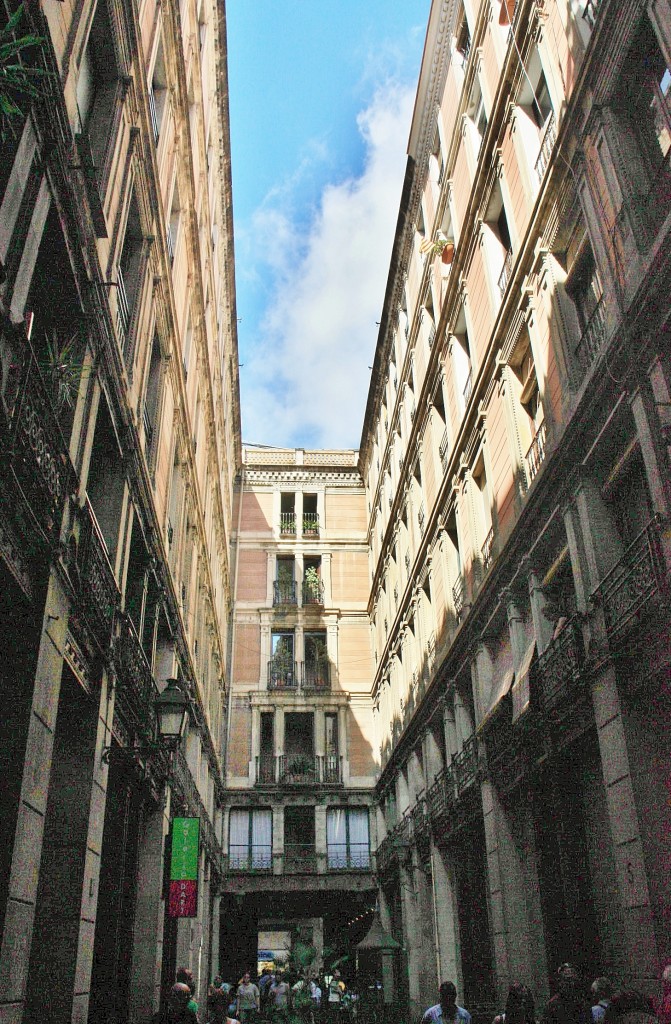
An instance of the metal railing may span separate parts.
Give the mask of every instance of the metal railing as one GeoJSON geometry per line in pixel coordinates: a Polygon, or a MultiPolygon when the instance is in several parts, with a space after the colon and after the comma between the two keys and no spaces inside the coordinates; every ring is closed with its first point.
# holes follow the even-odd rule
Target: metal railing
{"type": "Polygon", "coordinates": [[[302,665],[302,689],[306,691],[326,692],[330,692],[331,688],[331,665],[329,661],[319,660],[306,660],[302,665]]]}
{"type": "Polygon", "coordinates": [[[143,739],[149,741],[154,739],[156,725],[154,705],[159,692],[150,667],[132,621],[128,613],[121,616],[119,633],[115,642],[114,656],[117,679],[115,709],[130,732],[137,734],[143,739]]]}
{"type": "Polygon", "coordinates": [[[587,0],[583,14],[583,18],[592,30],[594,27],[600,4],[599,0],[587,0]]]}
{"type": "Polygon", "coordinates": [[[107,553],[107,548],[88,497],[81,513],[82,522],[78,548],[78,561],[80,569],[80,590],[83,601],[85,618],[94,637],[103,650],[107,650],[111,639],[115,614],[120,602],[120,594],[107,553]]]}
{"type": "MultiPolygon", "coordinates": [[[[314,755],[303,754],[293,755],[279,754],[276,759],[277,763],[276,776],[278,783],[282,785],[306,785],[310,786],[323,785],[340,785],[343,781],[343,756],[338,754],[314,755]]],[[[267,776],[271,770],[267,768],[266,772],[267,776]]],[[[269,758],[272,755],[261,755],[269,758]]]]}
{"type": "Polygon", "coordinates": [[[317,855],[314,844],[304,843],[284,843],[284,871],[292,873],[317,873],[317,855]]]}
{"type": "Polygon", "coordinates": [[[337,844],[331,843],[327,844],[327,866],[329,870],[371,870],[370,848],[368,843],[352,843],[348,844],[337,844]]]}
{"type": "Polygon", "coordinates": [[[486,572],[488,570],[492,562],[494,538],[494,529],[491,525],[481,549],[483,567],[486,572]]]}
{"type": "Polygon", "coordinates": [[[318,513],[303,513],[302,522],[302,536],[319,537],[319,517],[318,513]]]}
{"type": "Polygon", "coordinates": [[[272,845],[248,844],[229,844],[228,853],[228,871],[247,872],[272,872],[273,862],[272,845]]]}
{"type": "Polygon", "coordinates": [[[147,450],[151,449],[152,441],[153,441],[154,429],[150,412],[146,400],[143,404],[142,414],[146,446],[147,450]]]}
{"type": "Polygon", "coordinates": [[[322,606],[324,603],[324,585],[322,581],[310,581],[304,580],[302,584],[302,602],[303,606],[312,605],[318,605],[322,606]]]}
{"type": "Polygon", "coordinates": [[[464,385],[462,394],[463,394],[464,405],[467,406],[471,396],[472,392],[472,387],[473,381],[472,374],[472,370],[469,366],[468,374],[464,385]]]}
{"type": "Polygon", "coordinates": [[[452,769],[456,785],[457,798],[461,797],[466,790],[476,781],[478,772],[478,756],[477,741],[473,735],[464,744],[461,751],[453,757],[452,769]]]}
{"type": "Polygon", "coordinates": [[[174,263],[174,245],[170,228],[168,228],[166,232],[166,244],[169,257],[169,261],[171,265],[174,263]]]}
{"type": "Polygon", "coordinates": [[[546,170],[550,162],[552,152],[556,139],[556,122],[553,110],[550,114],[541,142],[538,156],[535,165],[536,172],[539,182],[542,182],[546,170]]]}
{"type": "Polygon", "coordinates": [[[498,287],[502,299],[508,286],[512,270],[513,255],[511,249],[507,249],[505,255],[501,272],[498,281],[498,287]]]}
{"type": "Polygon", "coordinates": [[[603,298],[601,298],[590,317],[586,325],[576,348],[576,355],[582,367],[586,369],[590,366],[603,346],[605,339],[605,306],[603,298]]]}
{"type": "Polygon", "coordinates": [[[530,484],[536,476],[545,457],[546,451],[546,426],[545,421],[542,421],[538,428],[525,457],[527,471],[528,483],[530,484]]]}
{"type": "Polygon", "coordinates": [[[155,144],[158,143],[159,135],[159,124],[157,112],[155,92],[154,91],[153,86],[150,85],[148,92],[149,107],[150,117],[155,144]]]}
{"type": "Polygon", "coordinates": [[[117,301],[116,322],[119,338],[122,348],[124,347],[126,342],[130,323],[130,309],[121,267],[117,268],[117,301]]]}
{"type": "Polygon", "coordinates": [[[257,785],[274,785],[277,781],[277,759],[274,754],[262,753],[255,758],[256,768],[256,774],[255,781],[257,785]]]}
{"type": "Polygon", "coordinates": [[[420,505],[418,512],[418,523],[419,527],[420,535],[423,536],[425,531],[426,518],[426,514],[423,505],[420,505]]]}
{"type": "Polygon", "coordinates": [[[452,593],[455,611],[456,615],[459,617],[463,612],[465,601],[465,584],[464,577],[460,575],[452,588],[452,593]]]}
{"type": "Polygon", "coordinates": [[[443,474],[447,472],[449,461],[449,440],[447,427],[446,427],[439,446],[439,454],[443,471],[443,474]]]}
{"type": "Polygon", "coordinates": [[[293,580],[275,580],[273,583],[273,605],[295,605],[297,602],[296,589],[296,582],[293,580]]]}
{"type": "Polygon", "coordinates": [[[651,599],[660,592],[665,581],[662,553],[660,547],[658,517],[655,516],[644,528],[626,550],[620,560],[606,576],[596,591],[603,605],[607,635],[611,644],[617,645],[639,621],[651,599]]]}
{"type": "Polygon", "coordinates": [[[268,664],[268,690],[281,689],[297,689],[298,685],[298,675],[296,669],[296,662],[292,660],[288,661],[284,658],[279,659],[271,659],[268,664]]]}
{"type": "Polygon", "coordinates": [[[434,784],[428,789],[426,797],[429,816],[433,823],[438,823],[450,813],[455,801],[455,785],[453,773],[451,768],[446,768],[437,774],[434,784]]]}
{"type": "Polygon", "coordinates": [[[573,690],[575,682],[580,678],[584,657],[584,644],[578,617],[576,616],[569,620],[561,631],[538,660],[536,668],[536,678],[539,703],[544,712],[556,712],[561,705],[566,706],[572,702],[574,695],[573,690]]]}
{"type": "Polygon", "coordinates": [[[296,536],[296,516],[295,512],[285,512],[280,514],[280,535],[289,535],[296,536]]]}

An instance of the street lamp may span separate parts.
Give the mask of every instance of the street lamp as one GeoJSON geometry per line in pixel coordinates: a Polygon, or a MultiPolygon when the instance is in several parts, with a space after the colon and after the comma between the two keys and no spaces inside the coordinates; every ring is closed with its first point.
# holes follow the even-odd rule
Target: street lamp
{"type": "Polygon", "coordinates": [[[103,749],[102,761],[109,764],[112,757],[135,762],[140,758],[150,758],[162,752],[174,752],[179,746],[185,731],[192,700],[175,678],[169,678],[163,690],[159,693],[154,702],[157,725],[157,736],[155,740],[126,747],[117,745],[108,746],[103,749]]]}

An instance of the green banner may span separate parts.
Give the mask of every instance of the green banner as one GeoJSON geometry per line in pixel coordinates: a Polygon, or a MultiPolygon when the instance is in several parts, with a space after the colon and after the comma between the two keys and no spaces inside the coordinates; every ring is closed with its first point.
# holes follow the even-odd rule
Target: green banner
{"type": "Polygon", "coordinates": [[[170,880],[196,880],[198,876],[199,836],[199,830],[200,822],[199,818],[174,818],[172,824],[172,842],[170,880]]]}

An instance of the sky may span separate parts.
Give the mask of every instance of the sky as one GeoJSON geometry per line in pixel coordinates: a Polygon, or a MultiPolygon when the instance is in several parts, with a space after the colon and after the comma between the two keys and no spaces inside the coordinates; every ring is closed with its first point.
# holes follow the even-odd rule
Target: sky
{"type": "Polygon", "coordinates": [[[243,439],[244,443],[313,448],[358,448],[360,439],[405,170],[408,136],[431,0],[227,0],[227,20],[237,304],[243,439]]]}

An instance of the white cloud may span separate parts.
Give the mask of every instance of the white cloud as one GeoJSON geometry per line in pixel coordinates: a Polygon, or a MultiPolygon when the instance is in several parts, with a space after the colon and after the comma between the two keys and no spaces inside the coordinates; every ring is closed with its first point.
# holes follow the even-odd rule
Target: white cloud
{"type": "Polygon", "coordinates": [[[367,109],[358,116],[358,128],[366,148],[362,176],[326,186],[307,229],[301,231],[289,195],[276,189],[256,213],[253,235],[259,240],[256,253],[257,271],[269,293],[258,337],[247,349],[242,379],[243,437],[248,442],[307,447],[358,447],[378,330],[403,182],[414,90],[391,84],[378,91],[367,109]]]}

